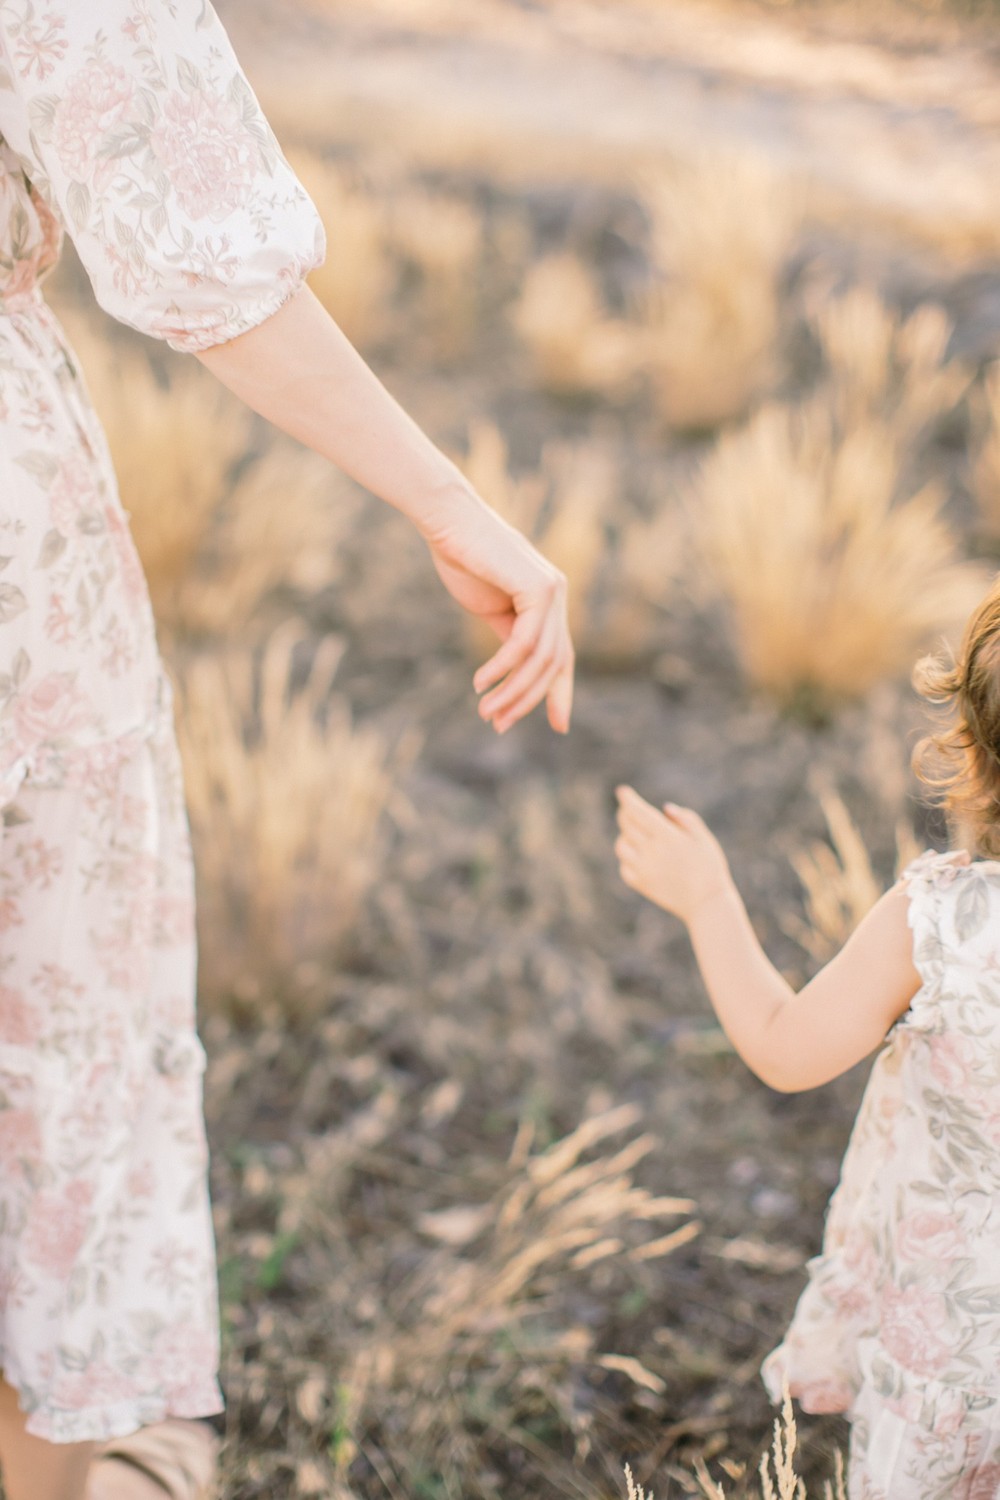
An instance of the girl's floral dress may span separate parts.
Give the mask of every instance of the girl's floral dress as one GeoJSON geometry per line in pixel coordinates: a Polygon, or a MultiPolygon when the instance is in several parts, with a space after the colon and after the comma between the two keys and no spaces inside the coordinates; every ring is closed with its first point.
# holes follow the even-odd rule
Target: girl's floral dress
{"type": "Polygon", "coordinates": [[[323,256],[323,234],[315,211],[282,156],[207,0],[0,0],[0,1083],[0,1363],[39,1436],[53,1441],[106,1440],[168,1415],[194,1417],[219,1411],[216,1286],[201,1105],[202,1050],[194,1025],[194,957],[191,861],[169,692],[159,659],[147,592],[100,430],[66,341],[42,298],[38,283],[57,258],[63,228],[71,234],[102,306],[122,321],[190,352],[230,339],[272,315],[323,256]]]}
{"type": "Polygon", "coordinates": [[[1000,1495],[1000,862],[969,862],[963,854],[924,854],[905,871],[915,964],[923,982],[874,1065],[829,1213],[823,1253],[810,1263],[810,1279],[784,1342],[765,1362],[764,1378],[773,1397],[779,1398],[784,1376],[806,1411],[844,1411],[852,1423],[849,1488],[852,1500],[997,1500],[1000,1495]]]}

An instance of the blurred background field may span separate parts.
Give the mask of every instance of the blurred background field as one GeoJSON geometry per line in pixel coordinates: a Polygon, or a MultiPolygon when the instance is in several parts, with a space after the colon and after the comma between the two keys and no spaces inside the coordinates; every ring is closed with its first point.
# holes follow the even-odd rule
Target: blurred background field
{"type": "MultiPolygon", "coordinates": [[[[772,1418],[757,1368],[786,1325],[820,1230],[866,1070],[807,1096],[777,1096],[748,1075],[713,1023],[681,931],[619,886],[611,853],[615,783],[698,806],[724,840],[768,951],[797,983],[829,955],[907,859],[947,831],[913,800],[907,759],[922,716],[906,681],[914,656],[951,634],[1000,557],[1000,215],[1000,54],[992,5],[718,4],[680,0],[297,0],[234,0],[219,7],[274,127],[326,220],[331,251],[313,286],[388,384],[498,508],[532,533],[568,575],[581,664],[576,724],[564,743],[537,718],[500,740],[477,722],[470,674],[491,647],[446,601],[418,541],[399,518],[244,413],[193,364],[106,324],[68,259],[55,290],[109,433],[176,686],[200,890],[201,998],[225,1326],[226,1500],[319,1496],[363,1500],[606,1500],[642,1488],[649,1496],[754,1495],[772,1418]]],[[[834,1482],[842,1422],[802,1420],[796,1462],[815,1498],[834,1482]]]]}

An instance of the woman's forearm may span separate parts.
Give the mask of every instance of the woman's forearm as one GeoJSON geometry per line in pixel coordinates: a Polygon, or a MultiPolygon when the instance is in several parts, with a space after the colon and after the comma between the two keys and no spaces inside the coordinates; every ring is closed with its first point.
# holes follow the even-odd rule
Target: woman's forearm
{"type": "Polygon", "coordinates": [[[442,584],[462,607],[491,626],[502,644],[474,676],[481,717],[503,733],[546,699],[550,725],[566,733],[571,715],[574,658],[567,620],[567,580],[516,530],[498,516],[390,395],[308,288],[303,288],[276,313],[248,332],[198,355],[205,367],[256,412],[331,462],[410,519],[424,539],[442,584]]]}
{"type": "Polygon", "coordinates": [[[454,517],[456,509],[481,503],[457,468],[433,443],[387,391],[309,289],[304,287],[270,318],[231,341],[211,348],[197,356],[212,374],[268,421],[326,458],[386,502],[403,512],[429,540],[454,517]]]}

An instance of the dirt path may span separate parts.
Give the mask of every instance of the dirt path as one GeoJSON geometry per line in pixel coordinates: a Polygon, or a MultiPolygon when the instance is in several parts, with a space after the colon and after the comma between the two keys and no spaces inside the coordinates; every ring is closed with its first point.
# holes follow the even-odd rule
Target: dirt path
{"type": "Polygon", "coordinates": [[[599,175],[620,173],[623,163],[698,148],[758,148],[780,169],[810,183],[821,205],[905,230],[957,254],[992,253],[1000,244],[995,184],[1000,176],[1000,63],[976,38],[924,36],[903,46],[812,33],[783,16],[732,14],[689,2],[601,5],[589,0],[530,7],[511,0],[422,0],[381,0],[362,9],[328,0],[322,14],[302,10],[291,19],[266,0],[244,0],[224,13],[280,131],[317,136],[356,132],[419,156],[480,160],[498,170],[524,177],[562,167],[599,175]]]}

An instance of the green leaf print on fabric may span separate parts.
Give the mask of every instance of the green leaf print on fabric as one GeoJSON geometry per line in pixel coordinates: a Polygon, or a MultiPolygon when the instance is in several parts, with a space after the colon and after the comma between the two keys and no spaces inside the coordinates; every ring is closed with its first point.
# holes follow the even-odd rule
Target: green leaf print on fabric
{"type": "Polygon", "coordinates": [[[7,624],[23,612],[28,606],[28,601],[23,591],[16,585],[0,581],[0,624],[7,624]]]}
{"type": "Polygon", "coordinates": [[[56,528],[51,528],[45,535],[42,542],[36,566],[43,569],[50,567],[65,550],[67,543],[66,537],[56,528]]]}
{"type": "Polygon", "coordinates": [[[955,929],[960,942],[966,942],[976,936],[983,928],[989,916],[990,906],[988,888],[985,880],[977,874],[971,872],[959,889],[955,907],[955,929]]]}

